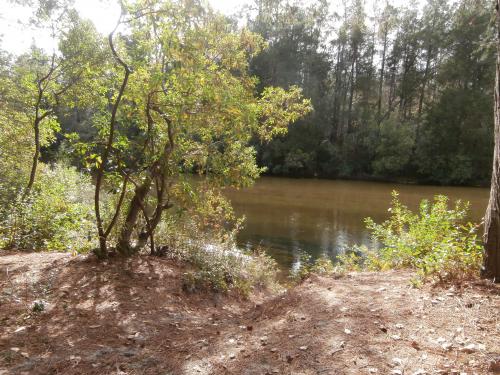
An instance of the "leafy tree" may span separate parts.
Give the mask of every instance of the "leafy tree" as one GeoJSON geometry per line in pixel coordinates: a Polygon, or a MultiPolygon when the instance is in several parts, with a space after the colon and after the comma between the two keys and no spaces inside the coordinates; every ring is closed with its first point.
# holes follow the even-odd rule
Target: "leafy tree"
{"type": "Polygon", "coordinates": [[[265,87],[258,97],[253,96],[257,80],[248,74],[248,60],[263,48],[262,39],[246,30],[236,32],[223,16],[217,15],[195,3],[149,2],[123,7],[121,16],[116,28],[107,38],[112,55],[112,80],[105,80],[102,85],[111,84],[105,92],[109,103],[102,106],[94,121],[99,136],[91,143],[80,143],[79,147],[96,175],[95,207],[100,246],[96,252],[100,256],[107,256],[109,236],[115,231],[118,251],[126,255],[139,250],[150,240],[151,251],[155,253],[154,232],[161,220],[163,212],[175,204],[182,205],[183,196],[195,194],[204,189],[216,189],[223,186],[244,186],[250,184],[262,170],[256,165],[254,149],[247,145],[254,133],[264,142],[287,131],[287,125],[310,111],[310,102],[303,99],[299,89],[292,87],[287,91],[280,88],[265,87]],[[101,193],[105,187],[120,193],[109,217],[103,216],[101,193]],[[198,185],[185,175],[193,172],[205,176],[204,182],[198,185]],[[134,188],[128,192],[130,184],[134,188]]]}

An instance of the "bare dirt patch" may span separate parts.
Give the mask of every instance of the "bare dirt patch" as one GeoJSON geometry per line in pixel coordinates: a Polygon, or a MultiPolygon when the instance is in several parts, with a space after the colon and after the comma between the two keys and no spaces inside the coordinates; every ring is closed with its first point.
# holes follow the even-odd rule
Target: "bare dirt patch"
{"type": "Polygon", "coordinates": [[[246,301],[230,296],[184,293],[180,279],[184,268],[172,260],[142,257],[127,260],[113,259],[101,264],[88,257],[72,257],[66,254],[33,254],[7,253],[0,258],[0,374],[355,374],[485,374],[500,373],[500,287],[486,283],[466,283],[450,288],[432,288],[414,289],[410,287],[411,272],[400,272],[352,274],[342,278],[314,277],[280,295],[254,297],[246,301]]]}

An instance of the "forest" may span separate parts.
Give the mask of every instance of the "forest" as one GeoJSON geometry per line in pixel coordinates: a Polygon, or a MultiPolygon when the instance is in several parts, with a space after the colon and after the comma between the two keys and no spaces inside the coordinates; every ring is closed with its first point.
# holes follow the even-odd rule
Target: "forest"
{"type": "Polygon", "coordinates": [[[415,3],[398,8],[386,2],[374,2],[370,8],[362,0],[345,2],[345,9],[329,14],[327,2],[315,2],[307,7],[280,1],[264,1],[257,4],[257,14],[249,19],[249,27],[270,42],[270,48],[252,62],[251,69],[263,85],[273,84],[285,87],[295,84],[303,87],[305,96],[311,98],[314,111],[291,128],[287,135],[257,149],[260,163],[268,168],[268,173],[279,175],[355,178],[395,179],[444,184],[489,184],[493,144],[492,138],[493,122],[490,111],[492,105],[495,64],[494,24],[489,1],[426,1],[422,8],[415,3]]]}
{"type": "Polygon", "coordinates": [[[0,49],[0,374],[414,374],[487,374],[500,372],[500,111],[500,0],[345,1],[251,0],[230,15],[216,10],[216,3],[199,0],[102,0],[119,10],[106,34],[78,10],[87,3],[82,0],[5,0],[0,19],[19,11],[18,25],[35,33],[30,47],[23,51],[0,49]]]}

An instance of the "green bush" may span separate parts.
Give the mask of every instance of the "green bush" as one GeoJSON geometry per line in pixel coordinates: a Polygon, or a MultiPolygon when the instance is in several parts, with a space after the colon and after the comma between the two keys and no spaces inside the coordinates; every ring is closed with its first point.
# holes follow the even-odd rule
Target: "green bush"
{"type": "Polygon", "coordinates": [[[323,275],[327,275],[332,274],[336,272],[336,268],[333,262],[328,256],[324,254],[312,261],[312,258],[308,253],[303,253],[300,257],[299,265],[296,269],[292,271],[290,276],[292,280],[297,281],[301,281],[306,279],[312,274],[323,275]]]}
{"type": "Polygon", "coordinates": [[[89,177],[81,174],[73,168],[57,165],[51,168],[42,165],[32,192],[28,198],[23,198],[20,192],[9,205],[2,207],[0,214],[0,248],[14,248],[24,250],[39,250],[85,252],[93,246],[94,220],[92,201],[93,188],[89,177]]]}
{"type": "Polygon", "coordinates": [[[183,289],[189,292],[208,290],[223,293],[234,292],[247,297],[255,289],[279,289],[276,277],[278,272],[276,262],[262,251],[244,252],[236,246],[236,236],[242,224],[242,220],[236,218],[231,207],[221,195],[210,192],[203,192],[195,199],[191,208],[169,211],[157,229],[155,238],[156,242],[168,248],[167,255],[190,265],[191,269],[183,275],[183,289]]]}
{"type": "Polygon", "coordinates": [[[440,195],[435,197],[433,202],[424,199],[420,205],[418,213],[414,213],[401,203],[397,192],[393,192],[392,204],[390,210],[391,217],[380,225],[369,218],[365,219],[366,224],[372,235],[381,245],[381,249],[377,252],[369,251],[365,248],[357,248],[358,253],[362,254],[361,258],[364,268],[372,269],[401,268],[415,268],[423,278],[432,277],[441,280],[447,280],[470,276],[478,274],[481,264],[483,251],[481,242],[477,235],[478,225],[466,222],[469,205],[458,201],[450,209],[447,197],[440,195]]]}

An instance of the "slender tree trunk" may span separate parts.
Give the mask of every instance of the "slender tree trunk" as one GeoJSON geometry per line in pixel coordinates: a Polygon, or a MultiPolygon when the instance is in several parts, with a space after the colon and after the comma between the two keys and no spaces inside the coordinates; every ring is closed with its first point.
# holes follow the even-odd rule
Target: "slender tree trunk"
{"type": "Polygon", "coordinates": [[[432,46],[428,46],[426,64],[425,68],[423,81],[420,94],[418,112],[418,116],[420,119],[423,108],[423,102],[424,102],[426,86],[428,78],[430,67],[432,48],[432,46]]]}
{"type": "Polygon", "coordinates": [[[382,97],[383,87],[386,57],[388,32],[387,29],[384,32],[384,37],[383,48],[381,66],[380,78],[378,92],[377,113],[377,118],[380,118],[381,114],[381,109],[382,97]]]}
{"type": "Polygon", "coordinates": [[[485,252],[483,274],[485,277],[494,278],[496,282],[500,281],[500,9],[500,0],[497,0],[496,4],[497,38],[497,56],[496,69],[494,114],[495,118],[494,133],[495,141],[493,165],[490,196],[488,207],[486,212],[484,225],[485,227],[484,238],[485,252]]]}
{"type": "MultiPolygon", "coordinates": [[[[95,252],[98,257],[107,257],[107,238],[116,221],[113,220],[107,230],[105,230],[100,210],[100,194],[105,170],[113,145],[117,114],[125,89],[126,89],[131,71],[127,64],[121,59],[115,49],[113,42],[113,37],[116,30],[121,22],[121,17],[115,28],[109,35],[108,38],[109,45],[114,58],[117,62],[124,70],[124,76],[116,99],[112,107],[112,110],[110,122],[110,128],[105,148],[102,154],[101,161],[97,169],[96,178],[94,197],[94,206],[96,218],[96,223],[99,239],[99,248],[95,252]]],[[[117,208],[117,213],[121,206],[121,203],[117,208]]]]}
{"type": "Polygon", "coordinates": [[[53,53],[50,68],[46,75],[37,81],[37,86],[38,92],[35,107],[35,117],[33,125],[34,131],[35,150],[32,161],[32,165],[30,173],[30,177],[23,195],[26,199],[30,194],[33,187],[36,176],[40,154],[40,125],[43,120],[52,113],[52,110],[48,110],[41,114],[42,100],[44,96],[44,92],[47,85],[47,81],[50,80],[52,75],[56,68],[55,63],[55,56],[53,53]]]}
{"type": "Polygon", "coordinates": [[[339,44],[337,56],[337,62],[335,68],[335,75],[334,98],[332,120],[332,127],[330,137],[330,142],[333,143],[337,140],[338,136],[338,132],[340,124],[340,118],[339,114],[340,110],[340,102],[342,82],[341,81],[341,75],[343,56],[343,45],[339,44]]]}
{"type": "Polygon", "coordinates": [[[32,163],[29,180],[24,193],[25,198],[29,196],[33,187],[36,175],[38,165],[38,161],[40,156],[40,121],[37,114],[34,124],[34,133],[35,147],[35,151],[33,155],[32,163]]]}
{"type": "Polygon", "coordinates": [[[355,75],[357,68],[357,45],[355,45],[354,48],[353,59],[351,67],[350,82],[349,104],[348,109],[347,131],[347,135],[348,134],[352,132],[352,112],[354,93],[355,83],[355,79],[356,81],[355,75]]]}

